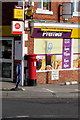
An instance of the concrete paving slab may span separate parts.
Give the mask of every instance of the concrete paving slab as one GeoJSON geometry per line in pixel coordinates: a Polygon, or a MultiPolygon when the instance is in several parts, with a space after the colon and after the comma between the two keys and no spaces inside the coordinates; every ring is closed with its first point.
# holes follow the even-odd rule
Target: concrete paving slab
{"type": "Polygon", "coordinates": [[[21,97],[19,98],[25,97],[23,98],[28,97],[77,97],[77,99],[80,95],[80,91],[78,87],[78,85],[69,85],[65,86],[67,85],[55,84],[40,84],[36,86],[19,86],[18,90],[10,90],[15,88],[15,83],[9,82],[0,82],[1,85],[2,83],[2,88],[0,88],[0,89],[2,92],[2,97],[8,98],[11,97],[9,98],[14,97],[12,98],[16,97],[14,98],[21,97]]]}

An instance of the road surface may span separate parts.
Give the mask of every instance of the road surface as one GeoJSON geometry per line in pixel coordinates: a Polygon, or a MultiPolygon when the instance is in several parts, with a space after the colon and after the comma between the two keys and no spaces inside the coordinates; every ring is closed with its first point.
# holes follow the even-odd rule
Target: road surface
{"type": "Polygon", "coordinates": [[[49,97],[47,98],[3,98],[2,101],[2,114],[3,118],[9,118],[7,117],[14,118],[22,117],[26,118],[24,117],[31,118],[75,118],[75,120],[76,120],[77,117],[78,119],[79,113],[78,114],[79,107],[78,100],[80,99],[74,98],[55,98],[49,97]]]}

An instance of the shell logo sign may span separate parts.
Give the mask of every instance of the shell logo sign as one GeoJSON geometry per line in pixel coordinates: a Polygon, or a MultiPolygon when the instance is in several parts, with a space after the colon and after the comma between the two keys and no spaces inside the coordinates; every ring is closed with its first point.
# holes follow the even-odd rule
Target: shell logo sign
{"type": "Polygon", "coordinates": [[[32,16],[33,14],[33,9],[27,9],[27,16],[32,16]]]}
{"type": "Polygon", "coordinates": [[[12,21],[12,34],[22,34],[22,33],[24,29],[24,25],[23,21],[12,21]]]}

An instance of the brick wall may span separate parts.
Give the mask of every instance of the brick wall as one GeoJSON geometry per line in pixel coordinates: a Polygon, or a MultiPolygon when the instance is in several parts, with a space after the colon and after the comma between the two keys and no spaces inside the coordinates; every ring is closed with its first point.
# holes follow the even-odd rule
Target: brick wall
{"type": "Polygon", "coordinates": [[[28,54],[33,54],[34,52],[34,38],[31,37],[30,28],[26,28],[30,31],[26,31],[25,34],[28,34],[28,39],[29,40],[25,41],[25,47],[28,47],[28,54]]]}
{"type": "Polygon", "coordinates": [[[25,41],[25,47],[28,47],[28,54],[33,54],[34,52],[34,38],[31,38],[31,36],[30,31],[26,31],[25,34],[28,34],[28,41],[25,41]]]}
{"type": "Polygon", "coordinates": [[[73,18],[68,20],[68,22],[80,22],[80,17],[73,17],[73,18]]]}
{"type": "Polygon", "coordinates": [[[49,72],[50,71],[46,72],[37,72],[37,84],[45,83],[43,84],[50,83],[54,83],[61,82],[74,81],[80,81],[80,70],[65,70],[63,71],[59,71],[59,80],[53,80],[51,79],[52,73],[51,71],[49,72]]]}
{"type": "Polygon", "coordinates": [[[33,18],[39,20],[48,20],[57,21],[58,19],[58,3],[54,2],[54,4],[52,1],[51,6],[51,10],[53,13],[53,15],[43,14],[36,14],[37,7],[38,5],[37,4],[39,3],[35,3],[34,10],[35,12],[33,18]]]}
{"type": "Polygon", "coordinates": [[[46,72],[37,72],[37,83],[39,84],[44,83],[42,84],[46,84],[46,78],[47,80],[46,76],[46,72]]]}
{"type": "MultiPolygon", "coordinates": [[[[62,4],[62,2],[51,2],[51,10],[53,13],[53,15],[41,14],[37,14],[36,12],[38,4],[38,2],[34,2],[34,6],[30,8],[33,8],[34,12],[33,19],[40,20],[45,20],[54,21],[58,21],[58,9],[60,4],[62,4]]],[[[77,17],[73,16],[71,20],[70,18],[67,22],[80,22],[80,17],[77,17]]],[[[65,20],[61,17],[60,16],[60,21],[64,21],[65,20]]],[[[62,14],[62,6],[60,9],[60,14],[62,14]]],[[[28,3],[27,2],[27,4],[28,4],[28,3]]]]}

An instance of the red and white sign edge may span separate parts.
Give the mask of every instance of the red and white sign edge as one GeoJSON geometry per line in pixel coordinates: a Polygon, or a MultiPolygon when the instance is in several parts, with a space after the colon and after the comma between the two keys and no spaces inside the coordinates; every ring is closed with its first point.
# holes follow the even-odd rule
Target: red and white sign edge
{"type": "Polygon", "coordinates": [[[22,33],[24,29],[24,22],[22,21],[12,21],[12,29],[11,33],[14,34],[22,34],[22,33]],[[16,25],[19,25],[19,27],[17,26],[16,28],[16,25]]]}

